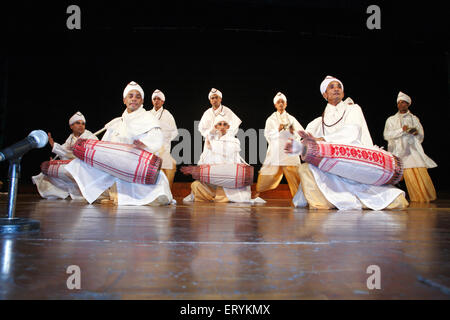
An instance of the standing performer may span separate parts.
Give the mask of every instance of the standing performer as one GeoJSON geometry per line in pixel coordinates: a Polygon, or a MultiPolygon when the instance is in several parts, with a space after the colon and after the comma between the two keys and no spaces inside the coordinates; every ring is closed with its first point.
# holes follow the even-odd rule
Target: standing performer
{"type": "Polygon", "coordinates": [[[165,100],[165,96],[162,91],[157,89],[153,92],[152,97],[153,109],[150,111],[155,118],[159,121],[160,126],[163,133],[164,139],[163,147],[159,151],[159,155],[162,159],[162,171],[166,174],[171,190],[173,184],[174,178],[176,171],[176,163],[175,159],[171,155],[171,141],[177,137],[178,133],[176,123],[173,116],[167,109],[163,107],[165,100]]]}
{"type": "MultiPolygon", "coordinates": [[[[209,147],[204,151],[204,155],[202,165],[206,165],[235,164],[244,163],[240,156],[240,143],[238,139],[228,132],[231,127],[224,116],[219,115],[214,118],[214,131],[209,131],[208,135],[209,147]]],[[[213,176],[206,179],[212,183],[207,183],[196,180],[191,185],[191,194],[184,198],[184,201],[189,202],[193,201],[198,202],[212,201],[217,202],[250,202],[251,198],[251,188],[250,184],[244,187],[232,188],[228,188],[213,184],[215,177],[213,176]]],[[[229,173],[223,171],[219,176],[217,180],[219,180],[229,173]]],[[[231,174],[236,175],[236,170],[234,165],[231,174]]],[[[253,180],[253,174],[250,179],[253,180]]],[[[182,171],[186,173],[184,168],[182,171]]]]}
{"type": "Polygon", "coordinates": [[[204,138],[205,139],[205,143],[203,151],[197,164],[203,164],[205,155],[206,154],[206,150],[211,148],[210,142],[208,138],[211,133],[215,133],[216,130],[214,126],[215,118],[220,115],[226,120],[230,127],[227,131],[227,135],[234,137],[237,133],[240,125],[242,121],[227,107],[221,104],[222,100],[222,94],[218,89],[212,88],[208,96],[212,107],[205,111],[199,123],[198,128],[199,131],[204,138]]]}
{"type": "Polygon", "coordinates": [[[428,173],[427,168],[433,168],[438,165],[425,154],[421,144],[424,138],[424,130],[418,118],[409,111],[409,107],[411,104],[411,98],[406,94],[399,92],[397,99],[398,112],[387,119],[384,131],[384,139],[388,141],[388,150],[403,160],[404,172],[404,177],[410,200],[416,202],[429,202],[436,199],[436,192],[432,181],[428,173]]]}
{"type": "MultiPolygon", "coordinates": [[[[408,205],[403,191],[390,185],[376,185],[377,180],[389,183],[384,174],[395,166],[397,177],[401,172],[401,168],[392,156],[383,154],[383,159],[389,158],[393,161],[387,169],[382,166],[380,177],[375,180],[373,185],[358,182],[329,172],[333,170],[333,166],[341,170],[344,168],[347,177],[355,177],[360,176],[361,180],[371,180],[364,179],[365,175],[370,177],[376,162],[379,158],[378,153],[372,160],[373,167],[368,166],[359,168],[348,166],[339,166],[339,157],[334,158],[330,163],[308,161],[314,164],[305,163],[300,166],[301,187],[294,198],[293,202],[296,206],[305,205],[304,200],[309,204],[310,208],[330,209],[335,207],[341,210],[361,209],[365,207],[375,210],[404,208],[408,205]]],[[[348,157],[357,165],[364,166],[367,153],[380,152],[378,148],[374,147],[363,113],[359,105],[355,104],[350,105],[342,101],[344,94],[342,81],[328,75],[321,84],[320,91],[328,103],[321,117],[317,118],[307,125],[304,141],[313,140],[312,145],[316,150],[310,148],[306,158],[314,159],[318,152],[317,146],[324,142],[336,144],[343,144],[342,153],[343,157],[348,157]],[[348,145],[356,147],[351,149],[348,145]]],[[[296,154],[306,151],[304,145],[294,140],[286,145],[286,151],[291,152],[298,147],[296,154]]],[[[391,170],[390,174],[395,176],[391,170]]],[[[332,147],[327,150],[334,150],[332,147]]]]}
{"type": "MultiPolygon", "coordinates": [[[[66,168],[76,181],[85,199],[90,203],[94,201],[107,189],[113,186],[113,190],[110,194],[116,205],[144,205],[148,204],[161,205],[166,205],[172,202],[172,196],[167,178],[163,172],[157,171],[158,175],[154,184],[142,184],[126,181],[115,176],[110,173],[114,168],[108,172],[96,168],[79,159],[74,159],[66,168]]],[[[135,154],[142,154],[142,150],[155,154],[163,146],[163,135],[158,122],[152,114],[143,108],[144,90],[135,82],[130,82],[123,91],[123,103],[127,106],[121,117],[113,120],[105,126],[107,130],[102,139],[107,142],[134,145],[135,154]]],[[[110,157],[118,157],[113,161],[120,163],[127,160],[119,156],[112,149],[110,157]]],[[[135,172],[133,168],[133,172],[125,172],[126,176],[135,172]]],[[[111,159],[107,159],[110,168],[111,159]]],[[[91,162],[95,160],[93,153],[91,162]]],[[[141,169],[138,165],[136,173],[141,169]]],[[[144,159],[139,158],[139,163],[144,159]]]]}
{"type": "MultiPolygon", "coordinates": [[[[57,198],[64,199],[69,196],[73,199],[81,199],[83,198],[74,180],[70,176],[66,174],[64,168],[66,164],[60,160],[60,163],[56,164],[58,172],[60,170],[60,177],[46,175],[41,172],[39,175],[32,177],[32,181],[36,186],[40,195],[44,198],[51,199],[57,198]]],[[[69,125],[72,131],[72,132],[63,145],[54,142],[50,132],[48,134],[48,140],[53,152],[63,160],[70,160],[76,158],[73,154],[72,149],[78,139],[89,139],[98,140],[98,138],[91,132],[85,128],[86,120],[81,112],[76,112],[69,120],[69,125]]]]}
{"type": "Polygon", "coordinates": [[[300,181],[300,177],[298,172],[298,168],[300,164],[300,160],[298,156],[291,156],[284,152],[284,148],[289,138],[301,140],[297,132],[304,129],[296,119],[285,111],[287,104],[287,97],[279,91],[275,96],[273,100],[276,110],[267,120],[265,126],[264,135],[269,144],[265,160],[259,174],[256,186],[256,193],[253,197],[259,196],[260,192],[276,189],[280,183],[284,173],[292,196],[296,195],[300,181]]]}

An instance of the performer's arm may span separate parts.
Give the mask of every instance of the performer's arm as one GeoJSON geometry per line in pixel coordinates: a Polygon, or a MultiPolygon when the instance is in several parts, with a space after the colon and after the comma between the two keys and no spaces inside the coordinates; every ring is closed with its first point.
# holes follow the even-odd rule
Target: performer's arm
{"type": "Polygon", "coordinates": [[[152,129],[134,141],[134,145],[140,149],[144,149],[152,153],[155,153],[159,151],[163,145],[163,134],[161,129],[157,127],[152,129]]]}
{"type": "Polygon", "coordinates": [[[386,121],[385,125],[384,134],[384,139],[387,141],[397,139],[401,137],[405,134],[405,131],[401,128],[395,128],[389,117],[386,121]]]}
{"type": "Polygon", "coordinates": [[[238,133],[239,127],[242,122],[240,118],[235,114],[234,113],[233,111],[229,110],[230,113],[231,111],[231,123],[229,131],[231,135],[235,136],[238,133]]]}
{"type": "Polygon", "coordinates": [[[210,134],[211,128],[211,124],[209,120],[208,122],[207,116],[204,114],[201,119],[198,125],[198,129],[202,136],[206,139],[207,139],[209,132],[210,134]]]}
{"type": "Polygon", "coordinates": [[[273,122],[270,118],[266,120],[266,123],[264,131],[264,135],[267,141],[270,142],[271,140],[278,139],[279,137],[279,129],[276,125],[274,121],[273,122]]]}
{"type": "MultiPolygon", "coordinates": [[[[53,144],[52,152],[56,154],[62,159],[71,159],[75,158],[71,150],[70,151],[68,147],[69,143],[67,140],[63,145],[61,145],[53,141],[53,139],[52,138],[53,144]]],[[[51,137],[51,135],[49,132],[49,137],[51,137]]],[[[69,136],[69,138],[68,141],[70,138],[69,136]]]]}
{"type": "Polygon", "coordinates": [[[414,115],[415,125],[417,130],[415,134],[414,134],[416,138],[421,143],[423,142],[424,138],[424,130],[422,125],[421,124],[419,119],[415,116],[414,115]]]}
{"type": "Polygon", "coordinates": [[[178,131],[174,117],[170,114],[169,114],[167,118],[168,128],[169,126],[170,130],[168,133],[166,141],[170,143],[173,140],[178,136],[178,131]]]}

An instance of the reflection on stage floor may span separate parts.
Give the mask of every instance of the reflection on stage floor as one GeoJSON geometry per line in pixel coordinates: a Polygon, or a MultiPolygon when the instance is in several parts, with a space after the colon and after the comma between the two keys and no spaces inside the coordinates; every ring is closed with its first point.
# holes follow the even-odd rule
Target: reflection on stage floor
{"type": "MultiPolygon", "coordinates": [[[[270,199],[263,205],[216,204],[206,203],[184,204],[177,198],[178,204],[165,207],[120,207],[67,200],[44,200],[33,194],[19,194],[16,216],[36,219],[41,222],[41,230],[35,233],[0,236],[0,299],[450,299],[450,200],[440,200],[430,204],[413,204],[405,211],[358,211],[312,210],[291,207],[290,200],[270,199]],[[65,272],[70,265],[80,266],[81,289],[68,290],[67,281],[71,275],[65,272]],[[379,266],[381,289],[369,289],[367,267],[379,266]]],[[[1,212],[6,212],[6,198],[3,194],[0,203],[1,212]]]]}

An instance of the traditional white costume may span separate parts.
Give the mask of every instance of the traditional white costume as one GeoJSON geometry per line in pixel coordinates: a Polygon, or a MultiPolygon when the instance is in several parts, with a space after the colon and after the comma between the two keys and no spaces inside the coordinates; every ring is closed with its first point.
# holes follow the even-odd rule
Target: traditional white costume
{"type": "MultiPolygon", "coordinates": [[[[227,135],[234,137],[237,133],[240,125],[242,121],[234,114],[232,110],[227,107],[221,104],[215,111],[212,107],[205,111],[198,125],[198,129],[202,136],[207,140],[211,131],[214,129],[214,125],[216,117],[219,116],[223,117],[230,126],[227,135]]],[[[205,151],[207,150],[207,146],[206,142],[203,151],[198,162],[200,164],[207,163],[204,158],[205,156],[205,151]]],[[[222,98],[222,94],[219,90],[212,88],[207,98],[210,98],[212,94],[216,94],[222,98]]]]}
{"type": "MultiPolygon", "coordinates": [[[[76,183],[69,174],[68,175],[65,169],[66,164],[61,164],[58,169],[61,173],[61,178],[44,175],[42,172],[38,175],[32,177],[33,184],[35,184],[41,197],[48,199],[65,199],[69,196],[73,199],[84,199],[76,183]]],[[[93,133],[86,129],[79,137],[75,137],[72,132],[63,145],[61,145],[55,142],[52,151],[63,160],[75,159],[75,157],[72,152],[72,147],[74,146],[78,139],[90,139],[99,140],[93,133]]],[[[69,125],[71,125],[78,121],[82,121],[86,123],[85,117],[79,112],[76,112],[69,120],[69,125]]]]}
{"type": "MultiPolygon", "coordinates": [[[[424,137],[424,131],[419,119],[408,110],[405,114],[398,112],[394,115],[388,118],[385,125],[384,134],[384,139],[388,141],[388,151],[402,159],[404,170],[404,176],[410,198],[413,201],[427,202],[436,199],[436,194],[433,183],[427,172],[427,168],[433,168],[437,166],[435,162],[425,154],[422,145],[424,137]],[[416,135],[403,131],[403,126],[410,128],[414,128],[418,131],[416,135]]],[[[411,105],[411,98],[404,93],[400,92],[397,99],[397,102],[401,100],[405,101],[411,105]]]]}
{"type": "MultiPolygon", "coordinates": [[[[281,114],[277,111],[272,114],[266,121],[264,135],[268,143],[268,147],[265,160],[258,176],[256,187],[256,191],[259,193],[277,188],[284,174],[288,183],[292,196],[296,194],[300,182],[300,178],[298,172],[298,167],[300,163],[299,157],[290,155],[284,152],[284,147],[290,138],[300,140],[298,130],[305,130],[296,119],[284,110],[281,114]],[[289,130],[292,125],[294,132],[292,135],[289,130]],[[279,130],[280,125],[284,125],[284,129],[279,130]]],[[[273,99],[274,105],[280,99],[287,101],[286,96],[279,92],[273,99]]]]}
{"type": "MultiPolygon", "coordinates": [[[[166,109],[162,106],[157,110],[154,108],[150,110],[152,114],[159,122],[164,138],[163,146],[159,151],[159,155],[162,159],[162,169],[166,175],[169,181],[170,185],[172,185],[174,177],[176,170],[176,163],[175,159],[171,155],[171,141],[175,139],[178,135],[178,131],[175,120],[171,113],[166,109]]],[[[165,101],[165,97],[163,93],[158,89],[153,92],[152,97],[152,101],[155,96],[159,97],[163,101],[165,101]]]]}
{"type": "MultiPolygon", "coordinates": [[[[170,189],[168,181],[164,173],[160,171],[155,185],[146,185],[127,182],[98,169],[92,167],[79,159],[74,159],[66,168],[76,181],[85,199],[90,203],[94,202],[103,192],[115,184],[117,193],[117,205],[144,205],[148,204],[163,205],[171,203],[173,199],[170,189]]],[[[107,130],[101,141],[107,141],[131,144],[137,139],[146,145],[145,150],[156,154],[161,148],[163,144],[163,135],[158,122],[151,113],[140,106],[137,110],[131,113],[125,110],[120,118],[116,118],[106,125],[107,130]]],[[[142,88],[133,81],[124,89],[124,99],[130,90],[137,90],[144,96],[142,88]]]]}
{"type": "MultiPolygon", "coordinates": [[[[340,210],[362,209],[364,206],[374,210],[380,210],[386,208],[399,198],[400,204],[400,208],[406,206],[406,202],[403,191],[391,185],[383,185],[379,186],[360,183],[329,173],[323,171],[313,165],[307,164],[301,165],[300,175],[302,180],[302,184],[293,200],[294,205],[299,206],[305,205],[304,194],[309,203],[310,202],[307,195],[311,192],[303,192],[302,188],[314,188],[304,180],[302,170],[304,171],[308,170],[312,173],[315,183],[322,194],[329,203],[340,210]]],[[[372,141],[362,110],[358,104],[350,104],[342,101],[335,106],[328,103],[322,116],[317,118],[307,125],[306,132],[310,133],[317,138],[323,137],[326,142],[360,146],[374,147],[372,141]]],[[[331,81],[340,81],[335,78],[329,76],[321,83],[321,93],[323,94],[331,81]]],[[[359,174],[355,170],[354,174],[359,174]]]]}
{"type": "MultiPolygon", "coordinates": [[[[228,164],[245,163],[240,156],[240,143],[238,139],[231,134],[228,133],[222,136],[217,132],[213,133],[209,132],[207,138],[210,142],[210,148],[206,148],[203,154],[202,164],[228,164]]],[[[201,181],[196,181],[191,185],[192,193],[185,198],[184,201],[192,201],[239,202],[250,202],[251,198],[251,185],[239,188],[229,188],[216,186],[200,182],[201,181]]],[[[225,117],[218,115],[214,120],[213,126],[222,121],[223,121],[228,123],[225,117]]]]}

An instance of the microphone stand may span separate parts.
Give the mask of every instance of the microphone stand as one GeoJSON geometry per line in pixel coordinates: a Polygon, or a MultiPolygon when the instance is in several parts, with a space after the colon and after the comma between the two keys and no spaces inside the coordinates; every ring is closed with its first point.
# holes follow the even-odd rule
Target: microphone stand
{"type": "Polygon", "coordinates": [[[16,202],[18,186],[18,182],[20,177],[21,165],[21,157],[18,158],[12,159],[10,161],[8,176],[9,184],[8,192],[8,196],[7,217],[0,218],[0,234],[7,234],[25,232],[36,231],[40,229],[40,221],[24,218],[16,218],[15,215],[16,202]]]}

